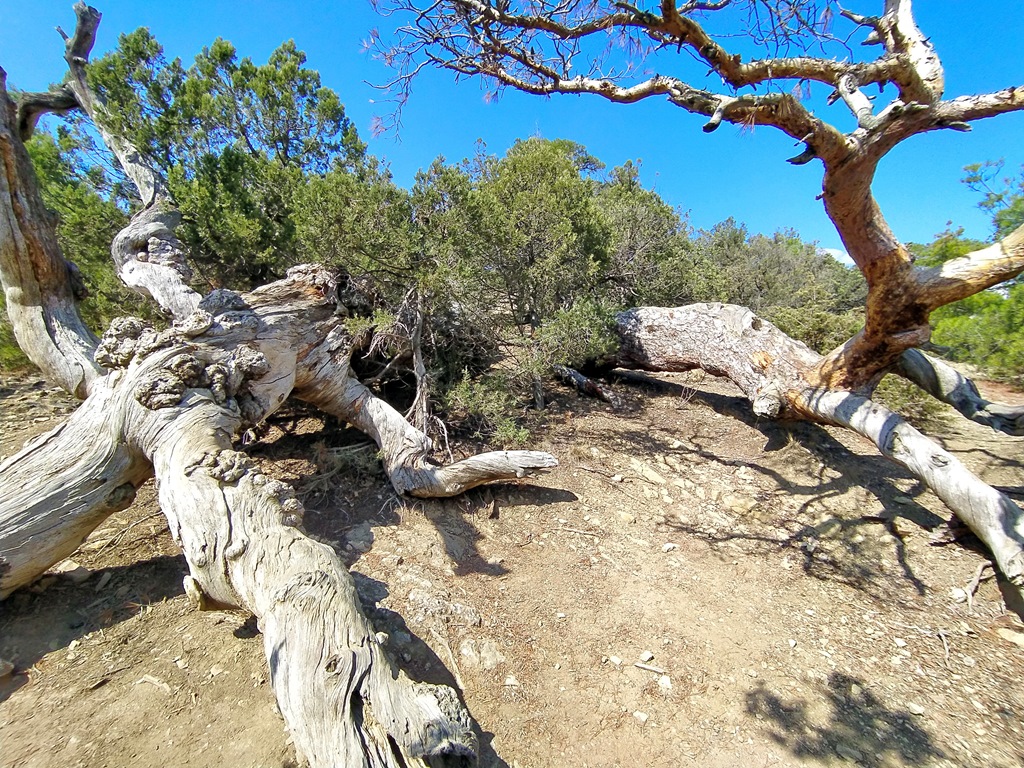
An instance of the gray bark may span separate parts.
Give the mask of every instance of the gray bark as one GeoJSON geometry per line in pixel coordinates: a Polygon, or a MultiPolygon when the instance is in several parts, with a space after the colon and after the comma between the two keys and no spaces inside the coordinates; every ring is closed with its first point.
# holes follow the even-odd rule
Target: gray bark
{"type": "Polygon", "coordinates": [[[895,372],[906,378],[937,399],[951,406],[968,419],[1009,435],[1024,436],[1024,406],[1011,406],[989,401],[982,397],[973,381],[946,363],[926,355],[918,350],[909,350],[902,355],[898,368],[895,372]]]}
{"type": "Polygon", "coordinates": [[[97,339],[82,321],[77,311],[72,278],[74,267],[66,262],[57,242],[52,217],[42,201],[28,155],[21,140],[16,110],[6,91],[6,74],[0,68],[0,279],[10,320],[18,343],[52,382],[83,399],[102,370],[93,357],[97,339]]]}
{"type": "Polygon", "coordinates": [[[530,469],[555,465],[551,456],[534,452],[499,452],[446,467],[428,462],[429,440],[348,375],[349,340],[334,310],[333,283],[328,272],[308,265],[291,270],[288,278],[244,295],[221,292],[208,297],[194,314],[159,334],[132,319],[116,323],[101,344],[97,355],[111,371],[67,423],[9,459],[0,468],[0,598],[26,583],[73,550],[107,514],[128,504],[140,482],[155,473],[161,507],[189,565],[184,587],[200,607],[236,606],[253,612],[260,622],[278,704],[300,752],[313,766],[403,766],[423,764],[461,764],[475,755],[476,743],[469,716],[451,689],[414,683],[394,668],[361,608],[350,576],[333,550],[301,533],[302,508],[289,487],[259,472],[245,455],[232,449],[231,437],[271,413],[300,385],[304,394],[368,431],[378,442],[395,487],[420,496],[449,495],[490,479],[525,476],[530,469]]]}

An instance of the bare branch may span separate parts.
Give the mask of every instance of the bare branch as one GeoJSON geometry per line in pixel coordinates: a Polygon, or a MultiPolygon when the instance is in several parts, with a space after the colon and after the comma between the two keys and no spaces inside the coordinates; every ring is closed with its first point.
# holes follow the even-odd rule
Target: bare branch
{"type": "Polygon", "coordinates": [[[6,75],[0,68],[0,279],[5,295],[8,315],[20,347],[51,381],[83,399],[92,384],[104,372],[94,359],[97,340],[78,315],[72,277],[78,273],[63,257],[55,232],[55,222],[42,200],[29,157],[21,139],[15,107],[7,96],[6,75]]]}
{"type": "Polygon", "coordinates": [[[937,399],[953,407],[967,418],[975,422],[1012,436],[1024,436],[1024,406],[1012,406],[992,402],[982,397],[973,381],[946,363],[926,355],[918,350],[909,350],[902,355],[895,372],[912,382],[937,399]]]}
{"type": "Polygon", "coordinates": [[[19,134],[22,141],[27,141],[32,135],[39,118],[48,113],[64,114],[79,108],[77,97],[65,86],[58,90],[45,93],[25,93],[19,94],[17,104],[17,122],[19,134]]]}
{"type": "Polygon", "coordinates": [[[120,277],[127,285],[152,298],[167,312],[177,318],[187,317],[199,304],[200,296],[187,285],[192,276],[186,262],[183,244],[173,235],[180,216],[161,173],[147,157],[123,137],[109,130],[105,103],[88,86],[86,68],[101,17],[96,9],[79,2],[75,6],[77,22],[74,34],[66,40],[65,56],[72,78],[64,89],[73,94],[82,110],[92,119],[104,142],[116,156],[123,169],[139,190],[144,208],[114,240],[112,254],[120,277]]]}
{"type": "Polygon", "coordinates": [[[917,283],[930,310],[961,299],[1017,276],[1024,270],[1024,224],[992,245],[946,262],[942,266],[918,270],[917,283]]]}

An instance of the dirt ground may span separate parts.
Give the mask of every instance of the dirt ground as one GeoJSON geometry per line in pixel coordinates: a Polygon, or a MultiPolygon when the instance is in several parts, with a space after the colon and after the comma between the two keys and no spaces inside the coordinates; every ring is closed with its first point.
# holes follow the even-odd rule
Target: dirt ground
{"type": "MultiPolygon", "coordinates": [[[[248,451],[301,490],[309,532],[333,544],[351,565],[367,610],[403,668],[415,679],[456,684],[481,728],[482,766],[541,766],[981,766],[999,768],[1024,765],[1024,624],[1005,607],[999,584],[984,570],[976,594],[968,587],[987,560],[975,541],[945,524],[949,514],[934,496],[854,434],[812,426],[758,422],[730,383],[700,375],[662,376],[665,385],[616,385],[628,405],[622,412],[558,391],[535,446],[558,455],[562,466],[530,484],[492,486],[448,502],[413,503],[395,498],[359,435],[305,414],[281,420],[248,451]]],[[[99,528],[71,559],[85,570],[49,577],[0,604],[0,656],[15,664],[15,673],[0,680],[0,765],[5,767],[295,766],[296,759],[270,692],[260,635],[246,614],[193,611],[182,592],[185,567],[147,485],[134,506],[99,528]]],[[[952,419],[935,434],[989,482],[1024,497],[1023,441],[952,419]]],[[[0,455],[13,454],[27,437],[54,426],[74,403],[33,378],[0,383],[0,455]]]]}

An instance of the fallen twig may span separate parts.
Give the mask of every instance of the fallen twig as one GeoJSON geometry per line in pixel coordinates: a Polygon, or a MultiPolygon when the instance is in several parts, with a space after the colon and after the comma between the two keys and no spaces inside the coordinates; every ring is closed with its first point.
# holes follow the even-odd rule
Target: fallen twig
{"type": "Polygon", "coordinates": [[[993,566],[991,562],[986,561],[979,565],[972,579],[965,588],[968,612],[973,614],[973,597],[977,590],[981,581],[987,578],[991,578],[994,573],[987,577],[983,577],[984,570],[993,566]]]}
{"type": "Polygon", "coordinates": [[[945,665],[948,669],[953,670],[949,660],[950,654],[949,646],[944,630],[938,629],[937,633],[942,642],[944,649],[944,661],[945,665]]]}

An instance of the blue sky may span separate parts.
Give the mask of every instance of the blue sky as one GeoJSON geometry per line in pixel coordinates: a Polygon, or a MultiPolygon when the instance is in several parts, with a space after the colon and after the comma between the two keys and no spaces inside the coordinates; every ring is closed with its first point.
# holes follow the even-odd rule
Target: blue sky
{"type": "MultiPolygon", "coordinates": [[[[577,140],[609,167],[641,158],[643,180],[672,204],[690,212],[692,225],[707,228],[731,215],[755,233],[791,228],[825,248],[840,248],[839,238],[815,197],[821,191],[820,163],[794,167],[783,161],[799,151],[788,137],[764,127],[746,133],[726,124],[710,136],[700,131],[704,120],[659,100],[619,106],[596,98],[565,96],[545,99],[507,91],[496,101],[485,100],[486,88],[473,79],[457,82],[449,72],[427,71],[420,77],[404,113],[400,136],[371,137],[371,120],[391,108],[370,84],[388,80],[389,71],[364,51],[363,42],[374,27],[386,38],[396,22],[376,16],[365,0],[252,0],[240,2],[181,0],[159,3],[134,0],[111,0],[96,5],[104,15],[95,54],[114,48],[118,34],[148,25],[170,58],[181,57],[186,62],[218,36],[233,42],[241,54],[262,63],[279,43],[292,37],[327,85],[337,91],[372,152],[388,161],[397,182],[409,187],[416,172],[440,154],[455,162],[473,153],[476,141],[483,138],[491,152],[502,153],[518,138],[537,136],[577,140]]],[[[988,218],[974,207],[978,198],[959,182],[964,164],[1003,157],[1010,171],[1024,165],[1024,113],[975,122],[973,133],[941,132],[917,137],[895,149],[882,163],[874,190],[895,232],[906,241],[927,242],[951,220],[978,239],[989,236],[988,218]]],[[[946,67],[947,98],[1024,84],[1024,20],[1019,0],[991,0],[977,4],[959,0],[918,0],[914,8],[921,29],[930,37],[946,67]]],[[[39,91],[63,76],[63,44],[53,28],[58,24],[70,32],[75,23],[71,0],[0,0],[0,62],[14,87],[39,91]]],[[[882,0],[846,2],[861,13],[880,12],[882,0]]],[[[822,117],[848,121],[841,104],[822,117]]],[[[658,63],[660,71],[671,75],[667,64],[658,63]]]]}

